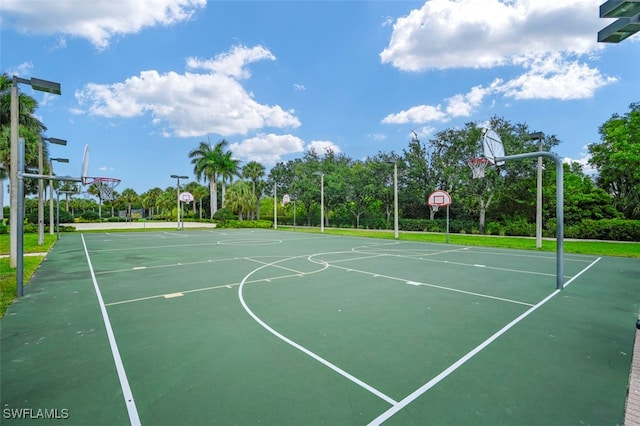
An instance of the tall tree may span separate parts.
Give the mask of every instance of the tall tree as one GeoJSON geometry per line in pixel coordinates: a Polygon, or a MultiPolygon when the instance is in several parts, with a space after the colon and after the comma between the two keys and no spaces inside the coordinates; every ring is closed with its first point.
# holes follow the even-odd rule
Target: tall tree
{"type": "Polygon", "coordinates": [[[252,212],[252,216],[259,218],[259,212],[260,200],[262,193],[262,188],[261,181],[265,174],[265,167],[261,164],[255,161],[251,161],[242,167],[242,176],[250,180],[252,184],[252,191],[256,199],[255,212],[252,212]]]}
{"type": "Polygon", "coordinates": [[[622,116],[615,114],[600,127],[601,143],[590,144],[588,148],[591,155],[589,163],[597,168],[598,174],[596,181],[599,186],[612,194],[616,207],[630,219],[640,219],[640,103],[632,103],[629,107],[629,112],[622,116]]]}
{"type": "Polygon", "coordinates": [[[211,219],[217,210],[217,180],[223,169],[224,165],[225,149],[229,143],[223,139],[215,145],[208,144],[201,141],[197,149],[190,151],[188,155],[194,167],[194,172],[197,180],[199,181],[203,179],[208,180],[210,185],[210,217],[211,219]]]}
{"type": "MultiPolygon", "coordinates": [[[[25,166],[37,166],[37,161],[38,143],[40,143],[40,135],[47,130],[46,126],[36,118],[35,113],[38,105],[35,99],[20,92],[18,94],[18,111],[19,137],[25,138],[25,166]],[[32,153],[36,153],[35,158],[32,153]]],[[[11,88],[13,84],[13,80],[8,74],[4,73],[0,76],[0,163],[4,163],[4,170],[0,172],[0,184],[4,185],[4,180],[11,175],[10,146],[11,88]]],[[[36,186],[30,179],[25,182],[25,193],[33,193],[36,186]]],[[[0,207],[4,202],[4,191],[0,191],[0,207]]],[[[4,214],[0,211],[0,220],[4,214]]]]}
{"type": "Polygon", "coordinates": [[[243,220],[243,215],[252,211],[255,205],[255,197],[248,183],[243,181],[236,181],[230,185],[227,198],[224,205],[225,208],[230,210],[235,213],[238,214],[239,220],[243,220]]]}
{"type": "Polygon", "coordinates": [[[222,203],[224,206],[226,187],[226,182],[232,183],[233,177],[240,176],[240,170],[239,166],[240,160],[233,158],[233,155],[231,151],[225,151],[222,156],[220,169],[219,172],[221,178],[222,188],[222,203]]]}
{"type": "MultiPolygon", "coordinates": [[[[427,199],[430,193],[440,185],[440,189],[444,189],[444,183],[439,184],[435,176],[437,171],[446,176],[448,172],[441,167],[439,168],[433,164],[433,143],[427,146],[419,140],[417,134],[414,133],[410,141],[407,149],[403,151],[403,163],[407,165],[406,172],[401,179],[402,186],[406,188],[402,193],[402,203],[405,207],[405,214],[411,218],[418,218],[425,217],[430,208],[427,205],[427,199]]],[[[433,218],[433,212],[431,212],[431,218],[433,218]]],[[[449,145],[445,144],[443,148],[449,145]]]]}
{"type": "Polygon", "coordinates": [[[139,202],[139,197],[137,193],[133,189],[127,188],[122,193],[119,198],[119,202],[125,204],[127,208],[127,217],[130,222],[132,218],[131,210],[132,212],[132,205],[139,202]]]}

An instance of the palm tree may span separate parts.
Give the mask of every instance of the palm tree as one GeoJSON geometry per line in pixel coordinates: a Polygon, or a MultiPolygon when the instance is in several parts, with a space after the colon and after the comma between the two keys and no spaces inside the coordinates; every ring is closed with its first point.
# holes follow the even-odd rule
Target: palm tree
{"type": "Polygon", "coordinates": [[[236,181],[229,186],[228,196],[226,201],[224,207],[238,214],[239,221],[243,219],[243,213],[252,211],[255,205],[255,196],[252,192],[251,188],[247,182],[241,181],[236,181]]]}
{"type": "Polygon", "coordinates": [[[153,219],[154,213],[154,209],[158,204],[158,200],[162,193],[162,189],[156,187],[146,192],[141,195],[143,207],[149,209],[149,217],[153,219]]]}
{"type": "Polygon", "coordinates": [[[230,184],[234,176],[240,176],[239,170],[239,166],[240,160],[233,158],[231,151],[226,151],[222,158],[222,162],[220,171],[222,186],[222,203],[224,206],[225,200],[226,184],[227,178],[230,184]]]}
{"type": "Polygon", "coordinates": [[[133,203],[139,202],[139,197],[137,193],[133,189],[127,188],[122,193],[119,198],[119,201],[127,205],[127,217],[130,222],[131,220],[131,207],[133,203]]]}
{"type": "MultiPolygon", "coordinates": [[[[48,129],[33,115],[38,105],[35,99],[22,93],[18,93],[18,99],[19,107],[18,111],[19,131],[19,136],[25,138],[26,142],[25,151],[25,165],[30,166],[34,166],[33,157],[28,154],[37,152],[37,145],[40,141],[40,135],[48,129]]],[[[4,181],[11,173],[10,150],[11,90],[13,84],[13,80],[8,74],[4,73],[0,76],[0,163],[4,163],[4,171],[0,173],[0,184],[4,186],[4,181]]],[[[0,207],[4,202],[4,191],[0,191],[0,207]]],[[[3,212],[0,210],[0,220],[3,219],[3,212]]],[[[25,188],[28,192],[30,188],[25,188]]],[[[37,156],[35,165],[37,165],[37,156]]]]}
{"type": "Polygon", "coordinates": [[[188,155],[194,167],[194,173],[198,182],[202,179],[209,180],[210,186],[209,190],[211,195],[210,199],[211,219],[217,210],[217,179],[223,167],[224,155],[224,149],[228,146],[229,142],[223,139],[214,146],[201,141],[197,149],[190,151],[188,155]]]}
{"type": "Polygon", "coordinates": [[[209,193],[208,188],[205,187],[197,182],[193,181],[185,185],[184,190],[190,192],[194,196],[194,200],[193,204],[192,209],[194,216],[195,217],[196,212],[198,208],[197,204],[195,200],[199,200],[200,219],[202,219],[202,198],[206,197],[209,193]]]}
{"type": "Polygon", "coordinates": [[[242,176],[251,180],[252,184],[253,193],[256,198],[256,203],[255,212],[252,213],[252,216],[259,219],[259,210],[261,194],[262,192],[260,186],[261,180],[265,175],[265,167],[261,164],[255,161],[251,161],[242,167],[242,176]]]}

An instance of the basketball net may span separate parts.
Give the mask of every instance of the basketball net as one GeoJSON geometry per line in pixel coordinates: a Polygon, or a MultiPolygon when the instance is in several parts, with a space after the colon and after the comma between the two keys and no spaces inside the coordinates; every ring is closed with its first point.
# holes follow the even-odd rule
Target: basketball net
{"type": "Polygon", "coordinates": [[[474,179],[483,178],[485,177],[485,171],[486,167],[490,162],[489,160],[483,157],[479,157],[477,158],[473,158],[467,161],[468,166],[472,169],[472,176],[474,179]]]}
{"type": "Polygon", "coordinates": [[[114,178],[95,178],[90,184],[96,187],[100,195],[101,199],[106,201],[110,201],[114,199],[114,190],[122,180],[114,178]]]}

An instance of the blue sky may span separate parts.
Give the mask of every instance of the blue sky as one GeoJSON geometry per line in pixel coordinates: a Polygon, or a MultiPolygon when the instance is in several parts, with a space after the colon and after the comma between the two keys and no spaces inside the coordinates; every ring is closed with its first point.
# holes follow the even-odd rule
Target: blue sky
{"type": "Polygon", "coordinates": [[[84,145],[89,143],[91,155],[89,175],[121,178],[120,191],[129,187],[141,193],[154,187],[176,186],[170,174],[194,175],[187,153],[202,141],[227,139],[235,156],[244,162],[259,161],[269,169],[278,162],[295,158],[312,148],[321,153],[328,147],[356,159],[389,151],[403,152],[414,130],[425,141],[436,132],[472,121],[483,122],[495,115],[559,138],[558,155],[584,163],[587,144],[599,141],[598,127],[615,113],[625,114],[630,103],[640,101],[640,36],[634,36],[619,44],[598,44],[595,34],[612,21],[598,18],[599,0],[293,1],[119,0],[3,0],[0,4],[1,70],[25,78],[34,77],[61,82],[62,96],[47,95],[20,87],[39,101],[38,116],[48,128],[47,136],[68,139],[68,147],[51,146],[51,156],[70,158],[70,164],[54,164],[55,174],[79,176],[84,145]]]}

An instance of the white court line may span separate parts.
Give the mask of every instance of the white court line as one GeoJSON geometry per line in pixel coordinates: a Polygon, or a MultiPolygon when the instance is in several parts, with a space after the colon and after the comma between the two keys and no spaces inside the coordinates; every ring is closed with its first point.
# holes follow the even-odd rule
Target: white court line
{"type": "Polygon", "coordinates": [[[260,325],[272,334],[283,341],[307,355],[329,368],[356,384],[367,390],[392,405],[398,404],[398,402],[376,389],[352,375],[313,352],[283,335],[271,327],[258,317],[249,307],[245,301],[243,295],[244,284],[249,277],[258,271],[265,268],[276,266],[277,263],[291,260],[303,257],[307,257],[307,255],[302,255],[276,261],[263,265],[248,273],[243,279],[238,289],[238,296],[242,306],[249,315],[260,325]]]}
{"type": "MultiPolygon", "coordinates": [[[[435,386],[486,347],[550,300],[563,290],[555,290],[555,291],[508,324],[450,366],[431,380],[396,404],[368,424],[371,426],[380,425],[430,389],[435,386]]],[[[565,289],[568,286],[576,279],[598,262],[601,258],[599,257],[568,281],[564,286],[565,289]]]]}
{"type": "Polygon", "coordinates": [[[113,357],[128,413],[131,425],[136,426],[141,425],[135,402],[119,352],[117,344],[99,286],[96,279],[89,254],[84,238],[84,234],[81,234],[83,244],[94,287],[99,304],[109,341],[113,357]]]}
{"type": "MultiPolygon", "coordinates": [[[[279,265],[271,265],[274,266],[274,267],[289,271],[300,275],[304,275],[306,273],[279,265]]],[[[269,262],[265,262],[254,259],[249,257],[245,257],[244,259],[250,261],[264,265],[266,265],[270,264],[269,262]]]]}
{"type": "MultiPolygon", "coordinates": [[[[406,259],[419,260],[450,265],[474,267],[482,267],[488,269],[507,272],[511,272],[534,275],[547,276],[555,277],[557,275],[553,273],[546,273],[514,269],[505,268],[482,265],[450,261],[446,260],[441,260],[429,258],[424,258],[427,256],[431,256],[435,254],[440,254],[452,252],[460,250],[453,250],[449,251],[446,251],[434,253],[418,255],[386,254],[389,256],[406,259]]],[[[570,278],[568,275],[563,278],[570,278]]]]}
{"type": "Polygon", "coordinates": [[[502,298],[494,296],[473,292],[427,283],[420,283],[402,278],[389,276],[377,273],[373,273],[365,271],[329,264],[330,267],[346,270],[350,272],[356,272],[367,275],[370,275],[374,277],[383,277],[389,279],[403,282],[407,284],[416,285],[420,285],[452,292],[475,296],[485,298],[528,306],[533,306],[532,304],[511,299],[502,298]]]}

